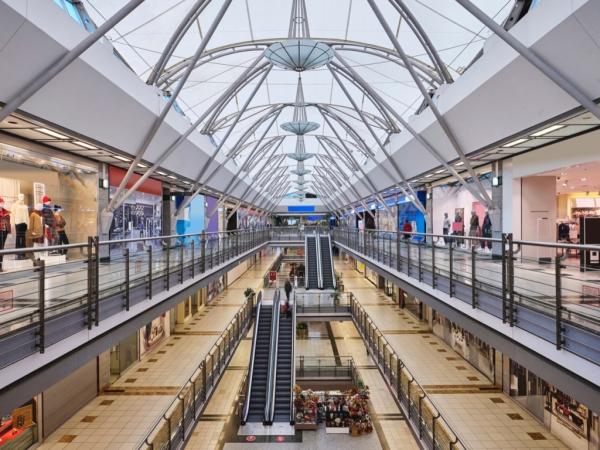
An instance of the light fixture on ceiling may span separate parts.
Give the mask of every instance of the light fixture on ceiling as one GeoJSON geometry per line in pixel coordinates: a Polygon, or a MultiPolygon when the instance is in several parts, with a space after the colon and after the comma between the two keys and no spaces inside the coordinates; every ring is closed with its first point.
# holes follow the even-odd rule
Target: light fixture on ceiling
{"type": "Polygon", "coordinates": [[[131,160],[125,157],[118,155],[111,155],[115,158],[124,162],[130,162],[131,160]]]}
{"type": "Polygon", "coordinates": [[[93,150],[97,150],[99,148],[97,147],[82,141],[73,141],[73,144],[83,147],[87,149],[93,150]]]}
{"type": "Polygon", "coordinates": [[[142,163],[138,163],[137,166],[141,168],[148,168],[148,166],[142,163]]]}
{"type": "Polygon", "coordinates": [[[587,178],[584,177],[579,180],[583,182],[587,181],[587,178]]]}
{"type": "Polygon", "coordinates": [[[176,179],[178,178],[172,175],[168,175],[167,177],[171,179],[177,180],[176,179]]]}
{"type": "Polygon", "coordinates": [[[513,147],[528,141],[528,139],[526,138],[520,138],[502,145],[503,148],[513,147]]]}
{"type": "Polygon", "coordinates": [[[68,139],[68,137],[62,134],[56,132],[52,130],[45,128],[34,128],[36,129],[34,130],[39,132],[58,139],[68,139]]]}
{"type": "Polygon", "coordinates": [[[8,120],[7,123],[13,125],[18,125],[18,122],[13,120],[8,120]]]}
{"type": "Polygon", "coordinates": [[[562,183],[562,186],[565,187],[567,186],[567,182],[566,181],[562,183]]]}
{"type": "Polygon", "coordinates": [[[437,174],[440,174],[444,172],[444,169],[440,169],[442,170],[438,170],[433,173],[437,174]]]}
{"type": "Polygon", "coordinates": [[[433,176],[433,174],[429,174],[425,175],[425,178],[429,178],[433,176]]]}
{"type": "Polygon", "coordinates": [[[160,171],[156,171],[157,174],[159,175],[166,176],[166,173],[160,171]]]}
{"type": "Polygon", "coordinates": [[[565,127],[565,125],[553,125],[534,133],[530,135],[533,137],[537,137],[542,136],[565,127]]]}
{"type": "Polygon", "coordinates": [[[455,166],[460,166],[464,165],[464,162],[460,161],[456,163],[455,162],[455,166]]]}

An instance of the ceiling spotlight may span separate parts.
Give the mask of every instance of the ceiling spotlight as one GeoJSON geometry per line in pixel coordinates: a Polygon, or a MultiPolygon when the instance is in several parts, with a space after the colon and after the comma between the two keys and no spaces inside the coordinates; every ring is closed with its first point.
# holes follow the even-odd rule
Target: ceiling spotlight
{"type": "Polygon", "coordinates": [[[45,128],[35,128],[35,131],[45,134],[58,139],[68,139],[68,137],[62,134],[56,132],[52,130],[45,128]]]}
{"type": "Polygon", "coordinates": [[[533,137],[537,137],[542,136],[565,127],[565,125],[553,125],[534,133],[530,135],[533,137]]]}
{"type": "Polygon", "coordinates": [[[125,162],[130,162],[131,160],[122,156],[118,155],[111,155],[115,158],[125,162]]]}
{"type": "Polygon", "coordinates": [[[92,150],[97,150],[98,148],[92,145],[82,141],[73,141],[73,143],[82,147],[92,150]]]}
{"type": "Polygon", "coordinates": [[[579,180],[583,182],[587,181],[587,178],[584,177],[579,180]]]}
{"type": "Polygon", "coordinates": [[[510,147],[513,147],[528,141],[528,139],[526,138],[521,138],[510,142],[503,145],[501,146],[506,148],[510,147]]]}

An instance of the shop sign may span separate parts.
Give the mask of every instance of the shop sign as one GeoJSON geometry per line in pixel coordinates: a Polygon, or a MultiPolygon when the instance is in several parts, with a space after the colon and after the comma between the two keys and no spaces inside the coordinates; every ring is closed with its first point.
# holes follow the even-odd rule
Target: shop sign
{"type": "Polygon", "coordinates": [[[4,312],[9,311],[13,309],[13,290],[7,290],[5,291],[0,291],[0,312],[4,312]]]}
{"type": "Polygon", "coordinates": [[[32,425],[33,421],[33,409],[31,405],[27,405],[13,410],[11,414],[13,421],[13,428],[23,429],[28,428],[32,425]]]}
{"type": "Polygon", "coordinates": [[[273,282],[277,281],[277,271],[270,271],[269,274],[269,281],[273,282]]]}

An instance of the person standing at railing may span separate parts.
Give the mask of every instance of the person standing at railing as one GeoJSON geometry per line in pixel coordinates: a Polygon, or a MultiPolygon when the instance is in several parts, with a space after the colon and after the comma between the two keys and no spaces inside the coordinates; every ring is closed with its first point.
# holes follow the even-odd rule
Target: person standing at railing
{"type": "Polygon", "coordinates": [[[410,239],[411,235],[410,234],[412,231],[412,227],[408,219],[405,219],[405,221],[403,227],[403,233],[404,231],[403,239],[406,240],[410,239]]]}
{"type": "Polygon", "coordinates": [[[443,225],[442,229],[444,237],[443,240],[445,245],[449,243],[447,236],[448,236],[451,225],[447,212],[444,213],[443,225]]]}
{"type": "MultiPolygon", "coordinates": [[[[469,233],[470,238],[471,237],[479,237],[480,233],[479,218],[476,213],[477,212],[473,210],[471,213],[469,233]]],[[[477,245],[477,241],[473,240],[470,240],[470,247],[473,247],[477,245]]]]}
{"type": "MultiPolygon", "coordinates": [[[[491,220],[489,215],[489,211],[486,211],[482,226],[482,237],[491,238],[492,236],[492,225],[491,220]]],[[[491,251],[492,245],[491,241],[481,241],[481,250],[486,251],[487,246],[487,252],[491,251]]]]}
{"type": "MultiPolygon", "coordinates": [[[[11,232],[11,212],[5,208],[4,201],[0,196],[0,250],[3,250],[6,241],[8,236],[11,232]]],[[[3,257],[4,256],[0,255],[0,272],[2,272],[2,267],[3,257]]]]}

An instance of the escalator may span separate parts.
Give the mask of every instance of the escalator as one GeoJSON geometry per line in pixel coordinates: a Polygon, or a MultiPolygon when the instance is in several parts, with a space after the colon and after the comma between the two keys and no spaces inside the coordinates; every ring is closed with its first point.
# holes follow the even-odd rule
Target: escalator
{"type": "Polygon", "coordinates": [[[255,330],[253,341],[249,372],[248,389],[242,420],[242,424],[249,422],[263,422],[265,415],[265,404],[268,387],[268,379],[273,313],[275,308],[270,305],[266,305],[261,301],[257,307],[257,312],[255,330]]]}
{"type": "Polygon", "coordinates": [[[320,243],[320,255],[321,259],[322,281],[322,289],[335,289],[336,285],[335,275],[333,265],[331,246],[330,235],[322,235],[319,237],[320,243]]]}
{"type": "Polygon", "coordinates": [[[279,326],[277,356],[277,366],[275,382],[274,401],[273,422],[282,422],[293,423],[294,419],[292,410],[291,409],[292,403],[291,393],[295,383],[294,376],[295,369],[294,362],[295,332],[295,304],[291,306],[290,314],[281,314],[279,321],[279,326]]]}
{"type": "Polygon", "coordinates": [[[320,288],[320,259],[318,256],[318,247],[317,249],[318,242],[315,235],[307,235],[305,238],[305,253],[306,289],[316,289],[320,288]]]}

